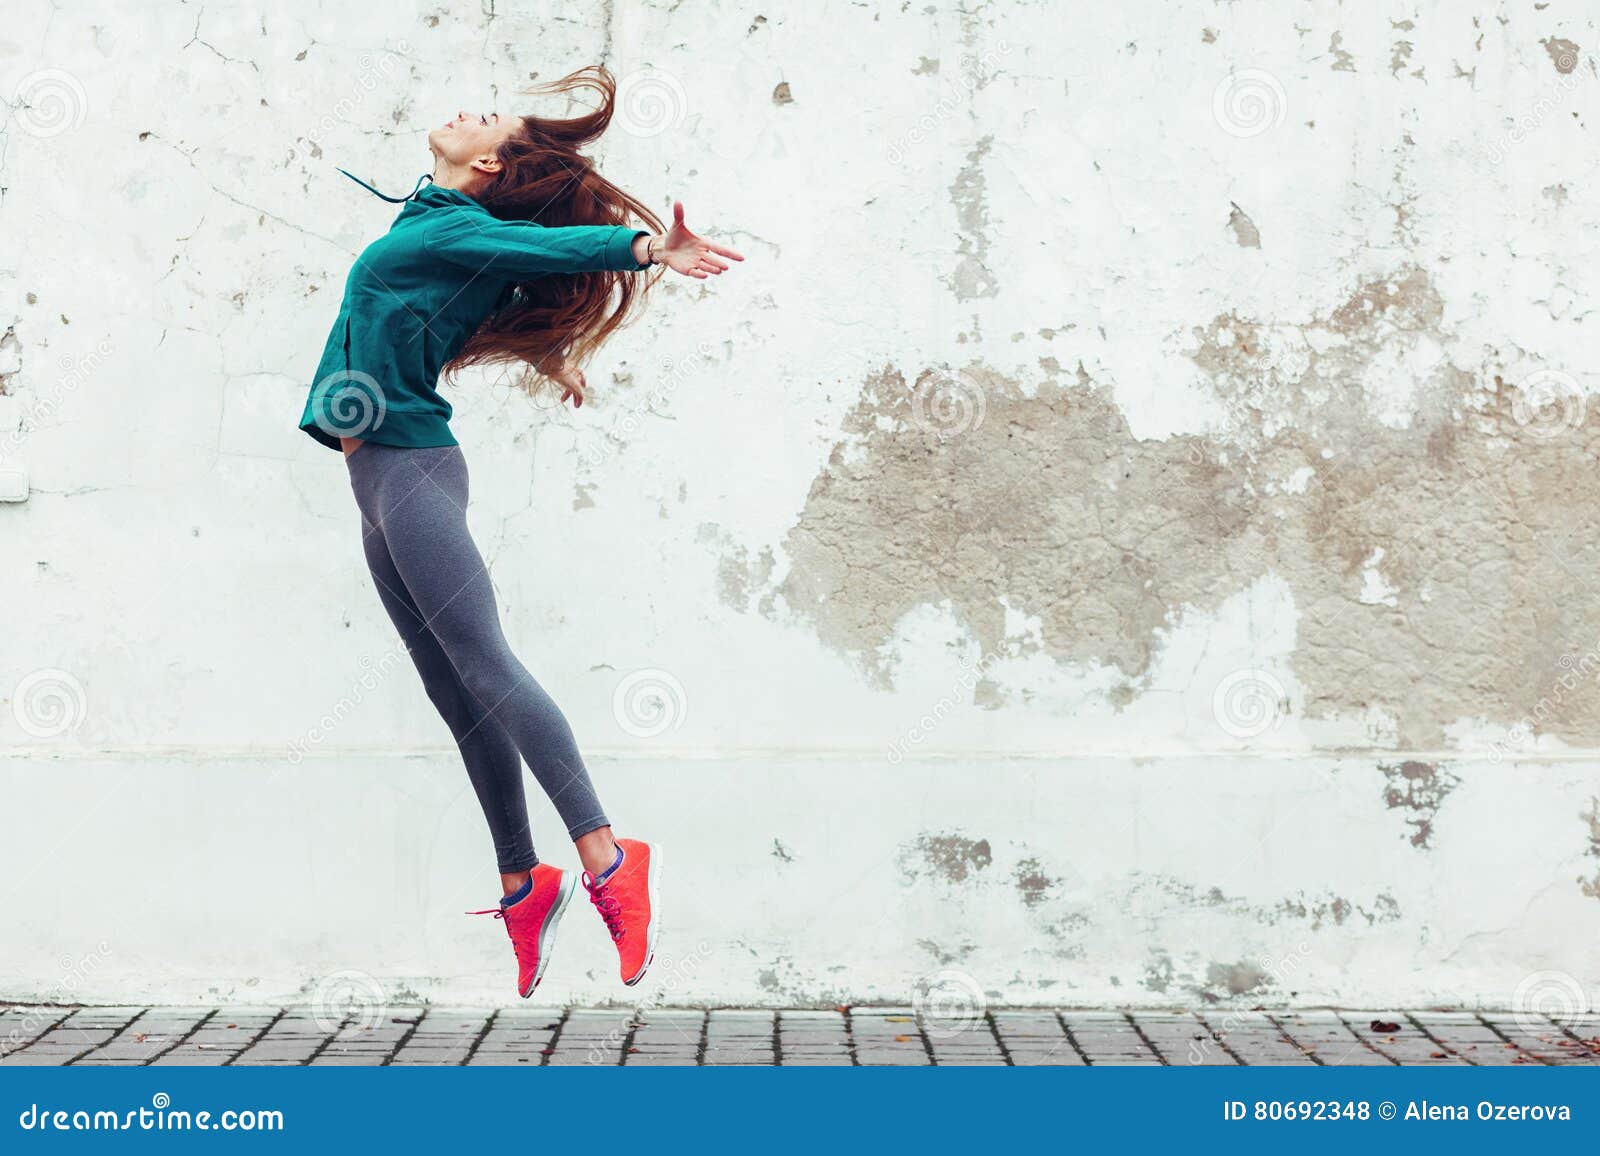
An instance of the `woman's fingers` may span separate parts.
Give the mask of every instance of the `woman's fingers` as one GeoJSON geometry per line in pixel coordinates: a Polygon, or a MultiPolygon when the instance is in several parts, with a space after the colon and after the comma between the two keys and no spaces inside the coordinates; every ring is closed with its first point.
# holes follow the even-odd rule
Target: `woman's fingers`
{"type": "Polygon", "coordinates": [[[729,267],[728,263],[708,253],[701,255],[700,259],[702,266],[713,270],[717,272],[721,272],[729,267]]]}
{"type": "Polygon", "coordinates": [[[745,259],[741,254],[729,248],[707,241],[702,240],[702,242],[710,251],[733,260],[741,261],[745,259]]]}

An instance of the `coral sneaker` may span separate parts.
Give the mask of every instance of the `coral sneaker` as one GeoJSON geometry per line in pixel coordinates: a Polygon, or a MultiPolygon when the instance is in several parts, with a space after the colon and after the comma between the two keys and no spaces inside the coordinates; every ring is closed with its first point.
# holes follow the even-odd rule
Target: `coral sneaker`
{"type": "Polygon", "coordinates": [[[518,964],[518,990],[523,999],[530,996],[545,972],[557,925],[576,889],[577,880],[568,877],[566,872],[542,863],[532,868],[530,892],[515,903],[468,914],[491,914],[503,920],[512,943],[518,964]]]}
{"type": "Polygon", "coordinates": [[[648,843],[627,839],[617,839],[618,860],[597,878],[583,872],[582,881],[618,949],[622,981],[631,987],[643,978],[654,957],[658,927],[657,883],[660,857],[658,849],[648,843]]]}

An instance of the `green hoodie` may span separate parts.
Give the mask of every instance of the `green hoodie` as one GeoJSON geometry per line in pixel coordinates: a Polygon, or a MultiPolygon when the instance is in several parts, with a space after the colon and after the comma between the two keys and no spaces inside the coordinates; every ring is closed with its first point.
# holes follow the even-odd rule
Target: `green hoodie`
{"type": "Polygon", "coordinates": [[[365,247],[348,276],[339,314],[327,341],[298,427],[322,444],[340,449],[340,437],[355,437],[392,446],[422,447],[458,444],[447,426],[453,409],[435,388],[441,370],[486,318],[510,301],[514,283],[550,273],[648,269],[632,256],[633,238],[647,231],[623,226],[546,227],[530,222],[500,220],[459,190],[429,185],[410,197],[386,234],[365,247]]]}

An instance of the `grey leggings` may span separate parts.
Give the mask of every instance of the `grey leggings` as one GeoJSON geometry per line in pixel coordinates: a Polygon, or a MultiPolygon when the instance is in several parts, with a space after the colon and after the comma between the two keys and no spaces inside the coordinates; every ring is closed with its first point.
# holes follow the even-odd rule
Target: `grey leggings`
{"type": "Polygon", "coordinates": [[[489,574],[467,528],[468,470],[459,446],[407,448],[366,442],[346,459],[362,521],[365,554],[380,597],[413,660],[429,696],[453,734],[491,831],[499,870],[510,874],[536,865],[520,764],[525,760],[574,839],[608,823],[564,715],[511,651],[501,627],[489,574]]]}

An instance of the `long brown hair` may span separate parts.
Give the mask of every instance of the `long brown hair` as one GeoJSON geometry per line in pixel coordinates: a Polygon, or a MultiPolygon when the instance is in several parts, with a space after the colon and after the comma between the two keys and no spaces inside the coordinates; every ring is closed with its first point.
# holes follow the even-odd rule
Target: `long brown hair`
{"type": "MultiPolygon", "coordinates": [[[[612,120],[617,83],[606,67],[594,64],[529,92],[562,94],[590,88],[600,95],[599,107],[569,120],[523,115],[520,130],[498,146],[501,171],[471,193],[480,204],[500,219],[533,221],[548,227],[579,225],[626,225],[635,219],[654,233],[665,232],[661,220],[646,206],[602,176],[579,150],[599,138],[612,120]]],[[[444,369],[447,380],[472,365],[521,364],[526,367],[519,384],[533,393],[549,381],[543,375],[566,361],[580,367],[616,329],[626,322],[656,278],[623,271],[592,271],[569,275],[545,276],[515,283],[510,301],[485,321],[444,369]]]]}

